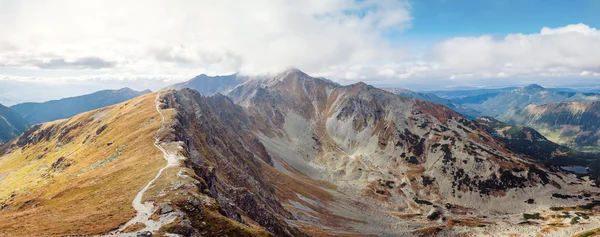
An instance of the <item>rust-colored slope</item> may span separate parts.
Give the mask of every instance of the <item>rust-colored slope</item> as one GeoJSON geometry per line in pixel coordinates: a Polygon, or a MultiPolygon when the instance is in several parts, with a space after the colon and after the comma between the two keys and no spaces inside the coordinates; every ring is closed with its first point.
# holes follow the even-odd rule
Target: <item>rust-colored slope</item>
{"type": "Polygon", "coordinates": [[[5,153],[0,159],[0,236],[52,236],[76,234],[100,234],[117,227],[135,215],[131,203],[137,192],[155,175],[157,170],[165,164],[160,151],[154,147],[154,135],[160,126],[160,119],[155,108],[154,98],[157,94],[149,94],[117,105],[78,115],[72,118],[44,124],[32,128],[23,135],[3,147],[5,153]]]}

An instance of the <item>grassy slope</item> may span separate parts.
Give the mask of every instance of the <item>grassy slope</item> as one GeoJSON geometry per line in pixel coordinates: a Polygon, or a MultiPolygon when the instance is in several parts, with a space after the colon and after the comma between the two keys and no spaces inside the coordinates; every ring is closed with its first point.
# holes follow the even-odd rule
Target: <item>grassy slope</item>
{"type": "Polygon", "coordinates": [[[154,134],[160,126],[160,117],[155,109],[154,98],[155,94],[149,94],[121,104],[78,115],[70,119],[43,124],[37,133],[55,126],[62,128],[80,124],[63,136],[62,143],[57,142],[60,132],[54,132],[49,140],[27,145],[22,149],[12,149],[0,159],[0,206],[5,205],[0,212],[0,236],[29,236],[34,233],[38,236],[47,236],[71,234],[96,234],[105,232],[125,222],[136,214],[130,203],[136,194],[156,173],[159,168],[165,165],[161,152],[154,147],[154,134]],[[61,171],[60,167],[54,170],[52,166],[60,157],[64,157],[70,165],[61,171]],[[105,124],[109,126],[97,136],[97,130],[105,124]]]}

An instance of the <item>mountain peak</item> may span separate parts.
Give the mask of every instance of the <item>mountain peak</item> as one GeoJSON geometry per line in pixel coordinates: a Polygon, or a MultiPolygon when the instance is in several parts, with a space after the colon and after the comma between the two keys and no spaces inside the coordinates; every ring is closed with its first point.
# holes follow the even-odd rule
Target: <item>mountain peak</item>
{"type": "Polygon", "coordinates": [[[524,87],[524,89],[529,90],[541,90],[545,89],[545,88],[537,84],[531,84],[531,85],[524,87]]]}
{"type": "Polygon", "coordinates": [[[134,92],[134,90],[128,87],[126,87],[116,90],[116,92],[134,92]]]}
{"type": "Polygon", "coordinates": [[[358,82],[352,85],[353,87],[357,87],[361,88],[365,87],[365,88],[369,86],[369,85],[361,81],[358,82]]]}
{"type": "Polygon", "coordinates": [[[308,76],[307,74],[300,70],[296,68],[291,68],[286,70],[280,74],[284,76],[283,77],[290,75],[303,76],[308,76]]]}

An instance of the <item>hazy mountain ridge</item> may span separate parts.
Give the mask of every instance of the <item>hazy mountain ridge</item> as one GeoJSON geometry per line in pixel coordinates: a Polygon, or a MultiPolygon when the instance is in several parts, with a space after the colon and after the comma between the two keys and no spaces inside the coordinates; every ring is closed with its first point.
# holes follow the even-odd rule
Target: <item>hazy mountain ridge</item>
{"type": "Polygon", "coordinates": [[[594,147],[600,146],[600,115],[600,102],[563,102],[561,103],[556,103],[540,105],[531,105],[521,109],[512,109],[499,116],[499,119],[509,123],[532,127],[551,140],[557,143],[579,148],[594,147]]]}
{"type": "Polygon", "coordinates": [[[27,121],[19,114],[10,108],[0,104],[0,145],[6,142],[23,132],[29,125],[27,121]]]}
{"type": "Polygon", "coordinates": [[[537,105],[568,101],[591,101],[600,99],[596,94],[580,93],[559,91],[559,92],[548,90],[538,85],[531,85],[529,86],[509,91],[502,92],[497,95],[492,97],[480,104],[467,104],[477,110],[482,112],[482,114],[495,117],[503,113],[511,108],[523,108],[529,105],[537,105]]]}
{"type": "Polygon", "coordinates": [[[241,74],[235,74],[220,76],[209,76],[205,74],[202,74],[191,79],[187,81],[179,83],[166,87],[167,90],[173,89],[177,89],[188,88],[193,89],[204,95],[211,95],[217,93],[226,93],[240,84],[244,83],[245,81],[249,80],[249,77],[240,75],[241,74]]]}
{"type": "Polygon", "coordinates": [[[401,96],[405,96],[420,99],[426,101],[443,105],[467,117],[472,118],[479,116],[479,112],[474,109],[464,106],[449,99],[443,98],[436,95],[432,93],[423,93],[411,91],[407,89],[399,88],[382,88],[382,89],[393,93],[401,96]]]}
{"type": "Polygon", "coordinates": [[[123,102],[144,94],[150,93],[150,90],[140,91],[135,91],[128,88],[123,88],[118,90],[104,90],[85,95],[60,99],[41,103],[24,103],[11,106],[12,109],[22,115],[30,124],[34,124],[62,119],[76,115],[80,113],[123,102]]]}
{"type": "Polygon", "coordinates": [[[522,108],[531,104],[536,105],[552,103],[556,103],[570,101],[591,102],[600,100],[600,94],[587,92],[580,92],[566,88],[545,88],[537,84],[533,84],[525,87],[517,88],[512,87],[496,89],[488,89],[457,91],[436,91],[430,92],[443,98],[451,99],[454,102],[463,106],[474,109],[484,116],[496,117],[512,108],[522,108]]]}
{"type": "Polygon", "coordinates": [[[561,145],[549,140],[541,134],[532,128],[528,127],[512,125],[507,123],[502,122],[490,117],[480,117],[475,119],[476,122],[494,135],[494,137],[506,143],[512,150],[523,154],[534,159],[557,165],[585,165],[595,161],[600,161],[600,154],[596,153],[586,153],[575,150],[563,145],[561,145]]]}
{"type": "Polygon", "coordinates": [[[600,184],[600,152],[581,152],[563,145],[558,144],[549,140],[541,134],[532,128],[520,126],[512,125],[502,122],[490,117],[480,117],[475,119],[477,123],[489,132],[493,134],[494,138],[505,143],[511,150],[545,163],[558,166],[581,166],[586,167],[593,180],[600,184]]]}

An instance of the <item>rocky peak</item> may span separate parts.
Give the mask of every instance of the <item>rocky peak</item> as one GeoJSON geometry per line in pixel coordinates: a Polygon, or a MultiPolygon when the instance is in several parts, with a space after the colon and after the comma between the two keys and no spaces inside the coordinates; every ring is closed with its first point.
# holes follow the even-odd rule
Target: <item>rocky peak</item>
{"type": "Polygon", "coordinates": [[[308,75],[302,71],[296,68],[291,68],[287,70],[280,74],[287,75],[294,75],[299,76],[308,77],[308,75]]]}

